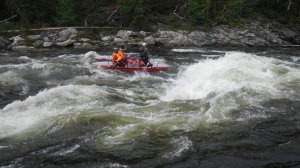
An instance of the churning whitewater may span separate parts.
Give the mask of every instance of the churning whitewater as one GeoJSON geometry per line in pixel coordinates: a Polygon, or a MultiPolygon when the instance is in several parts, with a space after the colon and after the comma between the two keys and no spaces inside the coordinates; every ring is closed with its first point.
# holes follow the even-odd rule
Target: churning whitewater
{"type": "MultiPolygon", "coordinates": [[[[287,143],[300,148],[296,142],[299,131],[300,74],[299,55],[286,53],[282,56],[282,51],[262,52],[224,52],[206,49],[174,49],[164,56],[171,68],[167,72],[145,73],[147,72],[129,73],[101,69],[93,63],[95,52],[81,53],[47,53],[36,56],[28,54],[16,55],[3,54],[1,59],[9,60],[0,64],[0,80],[2,108],[0,112],[0,155],[5,155],[0,161],[0,166],[19,167],[29,167],[34,164],[43,164],[49,166],[60,163],[67,167],[78,166],[91,167],[95,166],[110,167],[139,167],[144,166],[155,167],[177,163],[179,167],[208,166],[220,166],[224,164],[224,158],[229,157],[232,162],[239,160],[242,166],[250,163],[244,158],[251,157],[250,153],[260,152],[269,157],[256,162],[253,157],[253,166],[261,166],[275,162],[273,156],[269,156],[270,150],[277,150],[278,144],[287,143]],[[239,148],[246,153],[243,157],[234,148],[239,148]],[[20,147],[20,143],[28,144],[28,148],[20,147]],[[277,138],[270,132],[276,130],[277,138]],[[73,163],[77,159],[81,159],[81,162],[73,163]],[[285,125],[279,124],[286,120],[285,125]],[[267,150],[266,146],[273,146],[267,150]]],[[[283,157],[285,161],[299,162],[293,157],[283,157]]],[[[156,53],[151,56],[160,58],[160,53],[156,53]]],[[[226,166],[235,166],[228,162],[226,166]]],[[[99,55],[110,55],[104,52],[99,55]]],[[[283,151],[282,155],[287,156],[283,151]]]]}

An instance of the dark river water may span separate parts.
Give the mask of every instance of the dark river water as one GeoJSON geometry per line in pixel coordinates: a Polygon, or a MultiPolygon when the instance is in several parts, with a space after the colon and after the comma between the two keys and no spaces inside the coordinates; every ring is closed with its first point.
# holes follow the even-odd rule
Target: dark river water
{"type": "MultiPolygon", "coordinates": [[[[283,47],[279,48],[213,48],[173,49],[151,50],[150,57],[164,59],[170,67],[168,71],[149,73],[144,72],[128,73],[102,69],[94,64],[89,51],[59,50],[40,51],[30,53],[0,52],[0,168],[64,167],[77,168],[81,167],[88,168],[96,167],[105,168],[154,167],[175,168],[198,167],[204,168],[217,167],[239,168],[244,167],[260,167],[271,168],[300,167],[300,47],[283,47]]],[[[101,55],[110,55],[110,50],[96,51],[101,55]]]]}

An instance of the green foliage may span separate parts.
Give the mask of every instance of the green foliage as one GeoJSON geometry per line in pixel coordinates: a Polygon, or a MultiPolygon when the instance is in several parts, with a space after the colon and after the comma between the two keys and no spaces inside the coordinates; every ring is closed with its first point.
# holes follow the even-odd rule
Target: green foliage
{"type": "Polygon", "coordinates": [[[102,8],[102,7],[105,8],[107,7],[103,5],[108,5],[108,6],[109,8],[111,3],[112,4],[109,0],[110,3],[105,3],[105,1],[103,0],[83,0],[85,1],[79,0],[73,0],[73,8],[76,14],[73,24],[86,26],[85,23],[88,26],[95,26],[103,22],[106,18],[107,17],[103,14],[105,13],[102,8]]]}
{"type": "Polygon", "coordinates": [[[151,28],[149,23],[145,17],[144,15],[139,15],[135,17],[134,18],[132,21],[129,26],[134,28],[138,31],[143,30],[151,31],[151,28]]]}
{"type": "Polygon", "coordinates": [[[128,14],[125,16],[130,16],[132,17],[128,17],[129,27],[133,27],[134,28],[138,31],[142,30],[149,30],[151,29],[150,26],[149,22],[148,22],[146,17],[144,16],[144,12],[142,0],[130,0],[125,2],[127,2],[128,3],[124,3],[124,1],[122,1],[120,11],[121,9],[121,15],[124,19],[124,14],[128,14]]]}
{"type": "Polygon", "coordinates": [[[127,27],[127,26],[135,28],[137,30],[142,30],[140,29],[151,31],[152,29],[150,25],[149,20],[146,16],[147,14],[144,9],[145,5],[143,0],[118,0],[119,10],[120,8],[120,13],[121,25],[127,27]]]}
{"type": "Polygon", "coordinates": [[[172,30],[177,31],[175,30],[182,29],[187,30],[191,30],[193,29],[193,25],[192,27],[188,20],[178,19],[179,18],[174,15],[170,15],[172,16],[166,16],[164,20],[164,21],[166,24],[167,25],[166,28],[172,30]]]}
{"type": "Polygon", "coordinates": [[[245,11],[247,4],[248,1],[242,0],[226,0],[222,1],[218,0],[191,0],[191,15],[192,23],[196,25],[204,25],[211,24],[215,22],[223,24],[233,23],[237,23],[239,22],[241,18],[246,16],[245,11]]]}
{"type": "Polygon", "coordinates": [[[209,19],[210,9],[209,11],[210,5],[211,0],[191,0],[191,15],[192,23],[195,25],[199,25],[208,24],[210,17],[209,19]]]}
{"type": "Polygon", "coordinates": [[[245,0],[228,0],[224,5],[224,7],[222,11],[218,13],[218,17],[222,17],[223,15],[223,21],[225,21],[220,23],[223,23],[227,24],[230,23],[237,23],[242,19],[240,18],[245,17],[244,11],[245,9],[246,3],[245,5],[245,0]]]}
{"type": "Polygon", "coordinates": [[[56,21],[57,25],[62,26],[68,26],[72,24],[75,18],[75,13],[73,9],[72,2],[72,0],[59,0],[59,4],[57,12],[57,16],[56,21]]]}
{"type": "Polygon", "coordinates": [[[20,25],[21,25],[21,29],[29,29],[30,27],[30,23],[31,25],[30,21],[30,17],[28,15],[28,11],[26,10],[24,10],[21,16],[20,25]]]}
{"type": "Polygon", "coordinates": [[[163,14],[168,14],[173,11],[176,6],[176,5],[181,4],[179,3],[183,1],[181,0],[144,0],[143,3],[145,7],[145,9],[148,13],[163,14]]]}
{"type": "Polygon", "coordinates": [[[35,0],[2,0],[0,3],[0,18],[4,19],[17,14],[19,15],[17,22],[15,20],[17,28],[22,28],[24,29],[33,27],[56,26],[82,26],[87,22],[88,26],[110,26],[133,27],[137,29],[147,29],[151,27],[151,24],[156,24],[160,23],[169,27],[179,28],[183,27],[187,24],[198,27],[203,25],[207,27],[218,24],[240,24],[246,19],[257,19],[258,16],[275,20],[290,25],[295,25],[299,23],[300,11],[300,0],[162,0],[115,0],[113,1],[107,0],[35,0]],[[179,19],[174,12],[179,15],[184,17],[184,19],[179,19]],[[115,9],[119,9],[114,14],[115,9]],[[108,20],[109,16],[113,16],[108,20]]]}
{"type": "Polygon", "coordinates": [[[31,46],[31,42],[27,36],[24,37],[24,42],[23,42],[25,46],[31,46]]]}
{"type": "Polygon", "coordinates": [[[129,25],[136,16],[143,14],[142,1],[143,0],[118,0],[117,2],[119,7],[120,15],[121,25],[124,26],[129,26],[129,25]]]}
{"type": "Polygon", "coordinates": [[[80,33],[80,37],[83,37],[96,40],[100,40],[100,35],[99,35],[102,30],[97,29],[85,28],[78,33],[80,33]]]}
{"type": "Polygon", "coordinates": [[[56,12],[56,0],[52,1],[44,0],[34,0],[36,1],[28,0],[6,0],[6,5],[9,10],[14,11],[14,13],[18,13],[22,19],[20,20],[21,24],[21,26],[25,27],[29,26],[27,25],[28,23],[30,27],[35,26],[52,25],[54,22],[54,18],[51,16],[55,16],[56,12]],[[26,25],[22,25],[23,24],[25,24],[26,25]]]}

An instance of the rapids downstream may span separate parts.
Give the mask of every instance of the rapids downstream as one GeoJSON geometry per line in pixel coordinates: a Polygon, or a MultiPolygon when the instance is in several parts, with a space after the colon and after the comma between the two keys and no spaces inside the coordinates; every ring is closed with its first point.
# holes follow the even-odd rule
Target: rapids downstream
{"type": "MultiPolygon", "coordinates": [[[[169,49],[151,51],[150,58],[164,58],[170,67],[169,71],[149,73],[144,72],[128,73],[102,69],[93,64],[93,58],[86,52],[68,50],[54,51],[44,51],[28,53],[0,52],[0,168],[65,167],[103,167],[123,168],[136,167],[231,167],[300,167],[300,47],[283,47],[281,48],[263,48],[252,49],[219,48],[169,49]]],[[[97,52],[101,55],[110,55],[110,50],[97,52]]]]}

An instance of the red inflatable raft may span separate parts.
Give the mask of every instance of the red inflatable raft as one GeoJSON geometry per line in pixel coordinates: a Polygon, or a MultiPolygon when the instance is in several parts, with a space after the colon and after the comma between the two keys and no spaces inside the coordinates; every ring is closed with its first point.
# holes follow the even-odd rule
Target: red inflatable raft
{"type": "Polygon", "coordinates": [[[110,57],[106,56],[98,56],[97,58],[96,56],[97,65],[104,69],[115,70],[117,70],[125,72],[132,72],[136,71],[151,72],[160,71],[164,71],[168,70],[169,66],[166,64],[164,59],[152,59],[149,61],[153,64],[152,65],[151,67],[141,66],[141,63],[139,59],[136,59],[126,58],[127,60],[125,67],[118,67],[120,66],[115,67],[112,63],[110,57]]]}
{"type": "Polygon", "coordinates": [[[164,71],[168,70],[168,67],[162,67],[158,66],[150,67],[116,67],[108,65],[100,65],[101,68],[113,70],[117,70],[127,72],[141,71],[148,72],[160,71],[164,71]]]}

